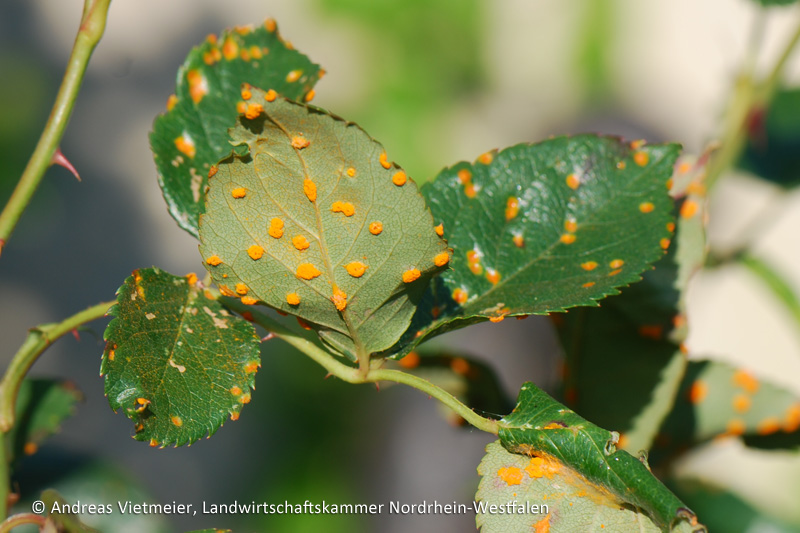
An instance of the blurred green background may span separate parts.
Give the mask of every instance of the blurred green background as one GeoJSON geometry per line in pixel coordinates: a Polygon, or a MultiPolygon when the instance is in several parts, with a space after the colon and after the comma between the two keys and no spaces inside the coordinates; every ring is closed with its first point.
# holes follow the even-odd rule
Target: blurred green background
{"type": "MultiPolygon", "coordinates": [[[[542,139],[549,135],[593,131],[655,141],[678,141],[695,154],[712,138],[757,12],[753,1],[739,0],[640,2],[629,0],[494,1],[480,0],[293,0],[113,1],[107,31],[94,56],[61,149],[84,178],[79,185],[64,168],[51,168],[0,260],[0,358],[8,361],[32,325],[61,318],[96,302],[108,299],[134,268],[156,265],[176,274],[202,270],[195,241],[171,221],[160,194],[146,136],[173,89],[176,70],[191,47],[222,28],[275,18],[285,38],[327,70],[314,103],[363,126],[421,183],[457,160],[471,160],[488,149],[542,139]]],[[[47,352],[33,374],[73,379],[87,398],[62,433],[21,465],[17,478],[25,497],[58,481],[68,499],[93,499],[111,480],[76,490],[76,472],[139,484],[150,502],[218,503],[303,500],[355,503],[471,501],[477,485],[476,468],[489,436],[449,425],[439,416],[435,402],[412,390],[350,386],[324,378],[324,370],[277,341],[266,342],[253,400],[236,423],[228,423],[211,439],[188,448],[157,450],[132,440],[130,422],[107,407],[99,374],[101,323],[77,342],[68,337],[47,352]]],[[[77,28],[81,0],[4,0],[0,5],[0,200],[4,203],[20,174],[48,115],[77,28]]],[[[792,390],[800,391],[800,337],[761,292],[732,268],[701,277],[692,292],[690,350],[696,354],[726,357],[792,390]]],[[[559,350],[545,318],[480,325],[442,338],[436,342],[493,363],[511,396],[528,379],[549,390],[556,390],[559,350]]],[[[691,472],[733,484],[737,494],[786,519],[800,523],[800,511],[793,504],[800,493],[800,461],[795,453],[767,458],[733,445],[686,466],[691,472]],[[730,473],[731,459],[743,470],[730,473]]],[[[241,532],[471,531],[474,516],[384,516],[260,516],[177,517],[148,524],[148,531],[230,526],[241,532]]],[[[746,176],[735,176],[722,186],[712,204],[711,239],[720,246],[732,246],[745,219],[778,193],[746,176]]],[[[800,285],[797,209],[788,209],[758,245],[800,285]]],[[[767,15],[761,58],[766,64],[800,14],[786,8],[767,15]]],[[[116,523],[113,531],[142,531],[142,524],[116,523]]],[[[798,80],[800,62],[792,63],[788,74],[798,80]]]]}

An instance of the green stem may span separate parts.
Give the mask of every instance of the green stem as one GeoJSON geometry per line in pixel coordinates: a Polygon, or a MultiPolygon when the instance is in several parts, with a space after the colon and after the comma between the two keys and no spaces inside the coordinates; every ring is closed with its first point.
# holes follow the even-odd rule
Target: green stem
{"type": "Polygon", "coordinates": [[[800,327],[800,300],[790,285],[786,282],[784,278],[769,265],[760,259],[749,254],[742,254],[738,259],[741,264],[747,268],[755,275],[762,280],[777,298],[781,301],[792,316],[799,329],[800,327]]]}
{"type": "Polygon", "coordinates": [[[6,432],[14,425],[15,417],[16,398],[21,384],[27,372],[43,351],[57,339],[83,324],[104,316],[107,311],[116,301],[100,303],[84,310],[58,323],[41,325],[31,329],[26,339],[13,358],[0,383],[0,431],[6,432]]]}
{"type": "Polygon", "coordinates": [[[51,113],[36,147],[17,185],[0,216],[0,254],[23,212],[28,205],[47,169],[50,165],[62,138],[73,109],[89,60],[93,51],[103,34],[110,0],[85,0],[81,23],[64,76],[51,113]]]}
{"type": "Polygon", "coordinates": [[[220,297],[219,301],[225,306],[241,314],[247,313],[252,316],[253,321],[261,326],[266,330],[301,351],[323,367],[331,374],[349,383],[363,383],[363,379],[360,375],[358,369],[344,364],[337,360],[329,353],[314,343],[292,331],[267,315],[233,298],[220,297]]]}
{"type": "MultiPolygon", "coordinates": [[[[91,307],[72,316],[59,323],[41,325],[31,329],[26,339],[12,359],[0,383],[0,438],[12,428],[15,422],[16,410],[16,401],[20,387],[29,369],[38,358],[40,354],[56,340],[83,324],[101,317],[105,315],[107,311],[115,302],[104,302],[91,307]]],[[[7,515],[7,503],[9,487],[9,477],[7,457],[3,456],[0,462],[0,520],[7,515]]]]}
{"type": "Polygon", "coordinates": [[[227,307],[241,314],[249,313],[255,323],[296,348],[326,369],[329,373],[347,382],[355,384],[372,383],[387,381],[404,384],[417,389],[440,401],[476,428],[494,434],[498,433],[497,421],[482,417],[449,393],[427,380],[401,371],[376,368],[372,368],[366,373],[360,368],[347,365],[340,362],[332,355],[307,339],[298,335],[268,316],[232,298],[220,297],[220,302],[227,307]]]}
{"type": "MultiPolygon", "coordinates": [[[[0,450],[2,450],[2,456],[0,456],[0,484],[3,486],[0,486],[0,519],[4,518],[8,515],[9,493],[10,485],[9,452],[5,442],[0,443],[0,450]]],[[[0,435],[5,438],[5,433],[0,435]]],[[[0,524],[0,531],[2,526],[0,524]]]]}
{"type": "Polygon", "coordinates": [[[0,533],[7,533],[18,526],[29,524],[34,524],[42,528],[46,525],[46,519],[42,516],[30,513],[24,513],[12,516],[8,518],[0,524],[0,533]]]}
{"type": "Polygon", "coordinates": [[[404,384],[417,389],[440,401],[469,423],[478,429],[496,435],[498,431],[498,421],[482,417],[449,393],[429,381],[414,375],[397,370],[381,369],[372,369],[369,373],[366,381],[372,382],[387,381],[404,384]]]}

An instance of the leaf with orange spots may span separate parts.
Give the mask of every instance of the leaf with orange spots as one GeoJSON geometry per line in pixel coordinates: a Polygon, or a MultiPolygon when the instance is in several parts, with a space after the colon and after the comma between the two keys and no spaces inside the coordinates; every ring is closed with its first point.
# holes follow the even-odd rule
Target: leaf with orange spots
{"type": "Polygon", "coordinates": [[[621,295],[609,297],[600,308],[573,309],[555,322],[565,356],[565,366],[563,386],[564,396],[569,406],[596,424],[618,431],[624,435],[619,446],[633,452],[649,449],[661,423],[671,410],[686,367],[686,358],[679,346],[686,339],[685,292],[689,278],[704,262],[704,230],[699,220],[678,220],[678,232],[666,255],[654,265],[654,269],[643,273],[643,281],[621,290],[621,295]]]}
{"type": "Polygon", "coordinates": [[[661,241],[672,236],[666,225],[672,221],[672,203],[666,186],[679,151],[677,144],[638,146],[634,148],[616,138],[586,135],[556,138],[535,144],[522,144],[502,150],[485,159],[490,162],[460,163],[444,170],[422,189],[437,223],[443,224],[445,238],[454,251],[449,267],[442,275],[443,284],[426,297],[429,304],[441,307],[457,293],[462,301],[434,320],[428,322],[424,304],[410,331],[392,351],[403,353],[429,337],[494,317],[500,309],[509,316],[550,313],[577,306],[597,306],[597,300],[618,293],[618,289],[641,279],[641,273],[664,254],[661,241]],[[646,154],[636,163],[635,154],[646,154]]]}
{"type": "Polygon", "coordinates": [[[672,253],[656,263],[655,269],[643,273],[643,281],[623,289],[621,295],[608,297],[600,308],[573,309],[554,322],[565,356],[563,386],[564,399],[569,406],[594,423],[624,434],[622,447],[634,453],[649,448],[658,428],[671,409],[686,365],[685,356],[680,352],[675,329],[680,294],[674,286],[677,270],[672,253]]]}
{"type": "MultiPolygon", "coordinates": [[[[664,531],[643,510],[631,506],[603,487],[594,483],[553,456],[509,453],[497,440],[486,447],[486,454],[477,469],[481,479],[476,496],[477,506],[476,521],[482,533],[532,532],[538,533],[621,532],[636,531],[654,533],[664,531]]],[[[674,532],[689,532],[693,529],[686,520],[677,523],[674,532]]]]}
{"type": "MultiPolygon", "coordinates": [[[[691,531],[698,526],[696,516],[651,473],[645,464],[625,451],[616,448],[618,435],[594,425],[550,397],[530,382],[522,386],[516,408],[499,422],[499,437],[503,447],[531,462],[538,456],[545,464],[532,465],[530,477],[539,480],[547,474],[562,473],[561,489],[554,493],[544,492],[537,494],[539,502],[567,497],[587,497],[598,506],[630,506],[636,509],[638,515],[646,516],[658,527],[664,529],[691,531]]],[[[564,504],[564,514],[570,513],[564,504]]],[[[550,526],[557,519],[554,514],[550,526]]]]}
{"type": "Polygon", "coordinates": [[[108,313],[114,317],[105,331],[106,346],[100,372],[105,376],[105,391],[112,409],[121,409],[135,423],[135,439],[150,442],[151,446],[183,445],[215,432],[229,416],[237,416],[243,405],[249,401],[260,356],[260,342],[252,324],[231,314],[216,301],[209,298],[199,286],[189,284],[186,277],[177,277],[155,268],[136,270],[118,290],[116,303],[108,313]]]}
{"type": "Polygon", "coordinates": [[[281,37],[272,20],[263,25],[225,30],[219,37],[212,36],[191,51],[178,72],[175,98],[170,98],[167,112],[157,117],[150,138],[161,187],[170,213],[180,226],[194,236],[198,235],[199,214],[203,213],[209,173],[217,162],[231,152],[227,131],[235,122],[238,115],[256,111],[258,106],[267,103],[251,98],[238,110],[237,103],[244,102],[241,87],[243,83],[274,90],[289,98],[300,100],[306,98],[320,77],[320,68],[304,55],[290,47],[281,37]],[[288,75],[299,71],[299,78],[288,75]]]}
{"type": "Polygon", "coordinates": [[[25,379],[19,389],[16,405],[16,422],[12,429],[5,435],[7,449],[11,451],[10,461],[20,459],[25,456],[34,454],[46,439],[59,431],[63,421],[74,414],[78,403],[84,398],[81,393],[71,382],[62,382],[43,379],[25,379]]]}
{"type": "MultiPolygon", "coordinates": [[[[401,169],[393,163],[387,169],[381,162],[382,146],[358,127],[320,110],[278,98],[266,104],[262,115],[256,120],[241,119],[231,133],[235,143],[246,148],[246,155],[234,155],[219,163],[219,170],[210,181],[207,210],[200,222],[200,251],[215,282],[229,288],[241,283],[249,288],[248,296],[313,325],[323,340],[333,350],[355,360],[391,346],[407,328],[418,303],[432,276],[447,267],[437,257],[448,250],[444,240],[435,233],[433,220],[415,183],[410,178],[398,185],[392,179],[401,169]],[[277,217],[282,223],[283,235],[277,238],[268,231],[277,217]],[[309,144],[302,147],[293,146],[292,139],[302,133],[309,144]],[[287,302],[287,294],[296,294],[300,301],[296,306],[287,302]],[[264,252],[256,257],[246,252],[254,245],[264,252]],[[231,192],[244,187],[246,195],[235,199],[231,192]],[[375,221],[381,224],[381,231],[372,231],[375,221]],[[314,195],[308,194],[310,180],[314,185],[314,195]],[[303,246],[296,245],[302,236],[303,246]]],[[[253,87],[253,98],[263,100],[263,92],[253,87]]]]}
{"type": "MultiPolygon", "coordinates": [[[[477,412],[486,416],[499,415],[509,411],[513,406],[513,402],[506,393],[494,369],[489,365],[477,359],[445,351],[428,350],[413,351],[398,362],[389,362],[389,368],[396,368],[423,378],[445,390],[477,412]]],[[[441,412],[450,421],[457,425],[465,424],[463,419],[448,408],[442,406],[441,412]]]]}
{"type": "Polygon", "coordinates": [[[771,383],[762,381],[752,372],[720,362],[704,360],[690,362],[677,396],[675,407],[664,423],[651,454],[653,461],[685,451],[690,446],[724,436],[738,437],[743,436],[747,445],[763,448],[795,448],[800,446],[800,397],[771,383]]]}

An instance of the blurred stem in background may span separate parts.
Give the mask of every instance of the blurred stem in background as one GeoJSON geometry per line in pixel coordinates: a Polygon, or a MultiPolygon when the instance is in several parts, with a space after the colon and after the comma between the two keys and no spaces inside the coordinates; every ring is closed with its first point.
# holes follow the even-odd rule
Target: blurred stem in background
{"type": "Polygon", "coordinates": [[[615,0],[587,0],[585,8],[582,12],[577,33],[580,39],[575,60],[577,74],[584,93],[584,98],[589,105],[601,104],[612,96],[613,86],[611,82],[611,70],[613,48],[615,41],[615,27],[617,4],[615,0]]]}
{"type": "Polygon", "coordinates": [[[341,110],[342,114],[365,127],[369,133],[393,149],[388,158],[401,162],[419,184],[431,179],[444,163],[433,148],[449,142],[441,133],[441,124],[457,105],[481,93],[486,83],[484,62],[486,50],[487,28],[486,4],[478,0],[406,0],[401,7],[395,2],[368,0],[317,0],[320,10],[358,27],[363,45],[363,58],[353,58],[356,63],[371,66],[370,86],[353,88],[369,101],[370,105],[341,110]]]}

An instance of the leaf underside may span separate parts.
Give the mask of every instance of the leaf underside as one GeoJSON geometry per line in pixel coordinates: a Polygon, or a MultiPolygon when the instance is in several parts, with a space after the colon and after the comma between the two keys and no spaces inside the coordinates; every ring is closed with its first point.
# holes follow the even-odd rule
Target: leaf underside
{"type": "Polygon", "coordinates": [[[247,153],[223,160],[210,182],[207,209],[200,222],[201,255],[223,295],[240,296],[245,303],[261,302],[309,322],[332,349],[354,360],[358,354],[369,354],[392,346],[406,329],[430,278],[451,259],[444,241],[435,233],[432,218],[414,182],[398,166],[388,161],[383,148],[360,128],[320,110],[282,99],[266,100],[264,91],[252,88],[252,101],[264,106],[257,119],[242,117],[231,133],[234,142],[247,148],[247,153]]]}
{"type": "Polygon", "coordinates": [[[454,252],[451,266],[430,289],[410,329],[391,353],[403,355],[428,337],[478,322],[508,316],[558,312],[574,306],[597,305],[596,301],[617,292],[617,288],[639,280],[642,272],[662,255],[671,237],[671,203],[666,185],[680,148],[676,145],[625,144],[617,138],[583,135],[551,139],[537,144],[523,144],[483,155],[474,163],[460,163],[443,170],[434,181],[422,188],[437,224],[442,224],[444,236],[454,252]]]}
{"type": "MultiPolygon", "coordinates": [[[[478,468],[481,479],[476,499],[490,505],[506,506],[513,501],[517,512],[486,512],[476,514],[476,521],[482,533],[498,533],[532,531],[546,531],[550,533],[569,533],[603,531],[623,532],[627,531],[658,532],[662,531],[647,515],[637,508],[627,505],[606,490],[589,482],[581,475],[553,458],[532,457],[508,452],[497,440],[487,446],[485,455],[478,468]],[[547,505],[547,513],[540,507],[530,507],[547,505]]],[[[684,526],[676,530],[691,531],[684,526]]]]}
{"type": "Polygon", "coordinates": [[[105,376],[105,391],[112,409],[122,409],[135,423],[135,439],[149,441],[152,446],[181,445],[194,442],[206,434],[212,435],[229,416],[236,420],[244,403],[249,402],[255,374],[260,363],[259,339],[252,324],[229,313],[216,301],[208,298],[197,284],[154,268],[136,270],[119,290],[117,302],[108,313],[115,316],[105,331],[106,346],[100,372],[105,376]]]}
{"type": "Polygon", "coordinates": [[[615,448],[617,436],[589,422],[551,398],[531,383],[526,383],[521,389],[517,406],[512,413],[500,421],[499,438],[504,447],[513,453],[541,457],[552,464],[569,469],[578,473],[592,484],[625,503],[641,510],[660,528],[681,527],[690,530],[699,526],[695,515],[656,478],[641,461],[626,452],[615,448]]]}
{"type": "Polygon", "coordinates": [[[298,100],[310,98],[312,88],[321,76],[319,67],[302,54],[290,47],[280,36],[273,21],[269,20],[257,27],[240,27],[226,30],[218,37],[212,36],[191,51],[178,72],[176,92],[167,103],[168,111],[156,118],[150,140],[158,173],[159,182],[170,213],[180,226],[194,236],[198,235],[199,216],[204,210],[204,199],[210,167],[231,152],[227,131],[235,122],[241,102],[240,88],[243,83],[273,89],[286,97],[298,100]]]}
{"type": "Polygon", "coordinates": [[[678,393],[675,407],[663,424],[651,456],[655,462],[667,456],[673,456],[693,445],[721,436],[743,436],[748,445],[766,448],[794,448],[800,445],[800,398],[784,389],[760,380],[750,372],[721,362],[707,360],[690,362],[678,393]]]}

